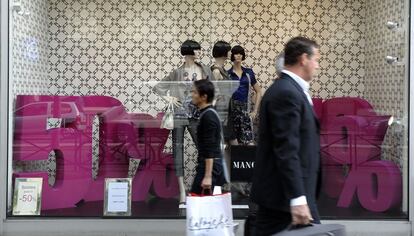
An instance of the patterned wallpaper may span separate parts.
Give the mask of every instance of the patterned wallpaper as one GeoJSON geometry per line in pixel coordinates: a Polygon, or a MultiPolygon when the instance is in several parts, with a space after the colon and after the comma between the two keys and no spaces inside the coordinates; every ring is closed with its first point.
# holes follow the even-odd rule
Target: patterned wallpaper
{"type": "MultiPolygon", "coordinates": [[[[307,36],[315,39],[320,45],[321,58],[319,76],[312,82],[311,87],[312,96],[317,97],[326,98],[346,96],[358,96],[362,97],[365,87],[364,83],[365,41],[364,36],[366,15],[364,5],[364,1],[359,0],[341,1],[324,0],[318,1],[300,1],[300,5],[294,5],[296,13],[302,20],[297,22],[300,33],[307,36]]],[[[279,7],[283,10],[283,4],[279,7]]]]}
{"type": "Polygon", "coordinates": [[[28,1],[22,1],[22,10],[30,13],[21,15],[14,10],[11,15],[11,32],[10,30],[11,39],[12,79],[12,86],[14,94],[47,94],[49,93],[48,62],[49,57],[48,50],[48,15],[47,0],[32,0],[28,1]]]}
{"type": "Polygon", "coordinates": [[[406,41],[408,37],[408,19],[407,14],[408,4],[408,0],[386,0],[382,1],[368,0],[366,3],[365,46],[365,75],[364,82],[365,86],[364,95],[377,110],[384,114],[391,114],[399,118],[407,114],[407,105],[408,101],[407,96],[408,81],[406,71],[408,67],[404,64],[389,65],[384,59],[388,55],[399,57],[403,62],[409,55],[409,49],[406,41]],[[385,26],[387,21],[393,21],[398,22],[401,26],[399,30],[395,31],[389,29],[385,26]]]}
{"type": "Polygon", "coordinates": [[[409,51],[407,42],[408,36],[408,0],[386,0],[382,1],[368,0],[366,3],[366,14],[365,37],[366,45],[365,76],[364,80],[365,86],[364,96],[373,106],[380,113],[394,116],[400,123],[394,123],[388,130],[382,146],[382,158],[393,161],[399,165],[402,169],[408,167],[405,162],[407,157],[408,117],[408,67],[404,60],[408,61],[409,51]],[[391,65],[385,62],[385,57],[389,55],[399,57],[399,61],[404,62],[391,65]],[[394,21],[400,24],[399,29],[394,31],[387,28],[386,21],[394,21]]]}
{"type": "Polygon", "coordinates": [[[268,0],[246,1],[207,1],[193,0],[179,1],[175,0],[163,1],[131,0],[111,1],[49,0],[50,36],[50,74],[52,94],[85,94],[96,93],[114,96],[125,102],[131,111],[141,110],[150,111],[151,104],[157,104],[145,88],[141,94],[140,81],[159,80],[165,76],[182,61],[179,51],[180,44],[186,39],[192,38],[200,42],[203,48],[202,62],[209,65],[212,59],[210,55],[213,43],[220,39],[228,40],[233,45],[242,44],[247,50],[246,66],[253,67],[262,86],[266,89],[275,77],[274,59],[288,39],[300,34],[315,38],[321,45],[322,59],[320,76],[312,85],[313,96],[328,97],[347,95],[356,96],[363,96],[364,58],[364,9],[359,0],[343,1],[272,1],[268,0]]]}

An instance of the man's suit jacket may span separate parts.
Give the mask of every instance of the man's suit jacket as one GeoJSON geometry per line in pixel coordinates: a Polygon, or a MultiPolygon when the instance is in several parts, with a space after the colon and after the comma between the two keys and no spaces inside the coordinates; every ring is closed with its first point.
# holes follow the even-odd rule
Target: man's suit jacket
{"type": "Polygon", "coordinates": [[[251,194],[252,200],[260,206],[270,209],[282,211],[290,211],[290,200],[302,196],[306,196],[309,207],[315,220],[319,218],[316,206],[316,191],[318,183],[318,177],[320,170],[320,156],[319,123],[313,111],[313,108],[299,84],[287,74],[282,74],[281,78],[276,80],[266,92],[261,103],[259,130],[259,135],[252,189],[251,194]]]}

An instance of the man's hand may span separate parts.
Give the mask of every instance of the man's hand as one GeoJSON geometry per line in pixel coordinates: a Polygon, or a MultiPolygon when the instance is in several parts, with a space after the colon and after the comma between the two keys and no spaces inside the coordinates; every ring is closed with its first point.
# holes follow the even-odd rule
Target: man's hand
{"type": "Polygon", "coordinates": [[[204,177],[201,183],[201,187],[204,189],[211,189],[212,185],[212,177],[210,176],[204,176],[204,177]]]}
{"type": "Polygon", "coordinates": [[[297,206],[291,206],[292,224],[293,225],[306,225],[310,224],[313,219],[310,212],[308,205],[299,205],[297,206]]]}

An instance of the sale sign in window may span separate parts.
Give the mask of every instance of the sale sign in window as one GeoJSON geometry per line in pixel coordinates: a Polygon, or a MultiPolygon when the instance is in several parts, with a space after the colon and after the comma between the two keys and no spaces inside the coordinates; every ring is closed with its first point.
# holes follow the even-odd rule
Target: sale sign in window
{"type": "Polygon", "coordinates": [[[41,198],[42,186],[43,178],[16,178],[15,183],[15,189],[13,199],[13,215],[40,215],[41,203],[41,198]]]}

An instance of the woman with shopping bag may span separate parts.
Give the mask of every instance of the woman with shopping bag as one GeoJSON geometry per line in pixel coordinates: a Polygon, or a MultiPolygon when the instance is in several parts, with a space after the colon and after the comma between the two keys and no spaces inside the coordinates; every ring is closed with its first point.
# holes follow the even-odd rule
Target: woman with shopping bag
{"type": "Polygon", "coordinates": [[[187,236],[203,235],[214,236],[232,236],[234,227],[231,204],[231,193],[211,195],[213,187],[220,187],[225,184],[228,180],[223,159],[222,145],[223,141],[221,123],[218,115],[211,104],[214,98],[214,85],[209,81],[205,80],[195,81],[192,92],[192,101],[200,110],[200,118],[197,130],[198,136],[198,163],[196,169],[196,174],[191,189],[191,195],[187,197],[187,211],[187,236]]]}

